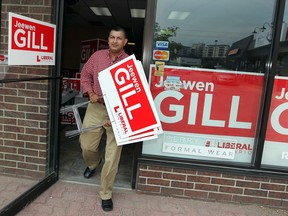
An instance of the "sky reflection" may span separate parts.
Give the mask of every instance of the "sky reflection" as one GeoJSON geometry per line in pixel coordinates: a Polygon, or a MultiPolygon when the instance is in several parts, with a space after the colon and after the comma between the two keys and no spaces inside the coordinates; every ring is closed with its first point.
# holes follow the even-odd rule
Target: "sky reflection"
{"type": "MultiPolygon", "coordinates": [[[[215,44],[216,39],[218,44],[226,45],[230,45],[234,42],[251,35],[255,27],[261,28],[264,23],[271,23],[273,14],[274,2],[273,0],[211,0],[158,0],[157,13],[156,20],[162,29],[173,26],[179,27],[176,37],[173,38],[174,41],[179,42],[186,46],[190,46],[196,43],[204,43],[208,45],[215,44]],[[167,19],[171,11],[177,11],[190,12],[190,15],[184,20],[167,19]]],[[[286,21],[288,16],[286,12],[284,21],[286,21]]]]}

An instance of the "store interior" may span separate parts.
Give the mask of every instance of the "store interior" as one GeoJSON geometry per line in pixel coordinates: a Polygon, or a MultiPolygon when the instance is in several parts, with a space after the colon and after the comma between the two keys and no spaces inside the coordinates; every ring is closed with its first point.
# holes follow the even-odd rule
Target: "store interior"
{"type": "MultiPolygon", "coordinates": [[[[81,92],[80,80],[81,68],[83,64],[83,59],[87,59],[96,50],[90,49],[84,53],[83,50],[83,41],[107,40],[110,28],[118,25],[126,28],[129,44],[124,49],[129,55],[134,54],[138,60],[141,60],[142,47],[143,41],[143,33],[145,16],[146,0],[130,0],[124,1],[120,0],[99,0],[95,1],[89,0],[69,0],[65,1],[63,21],[62,53],[61,58],[61,70],[63,78],[62,91],[62,104],[61,109],[72,107],[74,105],[84,103],[89,99],[81,92]],[[109,13],[100,15],[103,11],[109,13]]],[[[81,150],[79,140],[79,134],[71,137],[67,135],[70,132],[78,129],[73,110],[71,110],[61,113],[60,126],[61,131],[60,136],[60,143],[59,176],[60,180],[64,181],[96,185],[100,185],[100,176],[103,163],[97,168],[95,173],[91,178],[87,179],[82,176],[86,166],[81,154],[81,150]]],[[[135,144],[129,144],[123,146],[119,169],[114,187],[131,189],[133,184],[133,169],[135,144]]],[[[82,122],[86,110],[85,105],[77,109],[82,122]]],[[[104,155],[105,141],[105,134],[101,142],[101,149],[104,155]]]]}
{"type": "MultiPolygon", "coordinates": [[[[79,142],[79,136],[69,137],[65,136],[65,132],[70,130],[74,130],[78,127],[74,125],[67,125],[61,129],[60,145],[59,174],[59,179],[63,181],[85,184],[100,185],[100,176],[103,162],[96,168],[96,172],[91,178],[87,179],[83,177],[83,173],[86,167],[83,159],[81,154],[81,150],[79,142]]],[[[119,166],[119,170],[117,176],[114,186],[117,188],[121,188],[132,189],[132,169],[134,153],[134,144],[129,144],[122,147],[122,153],[119,166]]],[[[104,157],[105,139],[105,135],[104,135],[100,144],[100,150],[103,159],[104,157]]]]}

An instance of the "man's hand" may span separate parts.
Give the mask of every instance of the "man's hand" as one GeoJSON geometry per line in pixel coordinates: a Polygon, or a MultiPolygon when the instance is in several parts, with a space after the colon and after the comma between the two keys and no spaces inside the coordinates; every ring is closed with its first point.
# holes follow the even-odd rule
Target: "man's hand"
{"type": "Polygon", "coordinates": [[[112,126],[111,125],[111,121],[110,120],[106,120],[108,121],[104,122],[103,126],[108,127],[112,126]]]}
{"type": "Polygon", "coordinates": [[[93,103],[99,102],[101,98],[95,93],[94,92],[90,92],[88,93],[90,102],[93,103]]]}

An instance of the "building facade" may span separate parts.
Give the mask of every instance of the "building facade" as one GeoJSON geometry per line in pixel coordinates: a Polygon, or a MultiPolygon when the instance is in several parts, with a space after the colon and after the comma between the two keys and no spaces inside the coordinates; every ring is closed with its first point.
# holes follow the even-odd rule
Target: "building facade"
{"type": "MultiPolygon", "coordinates": [[[[150,85],[150,89],[162,124],[163,134],[158,138],[135,145],[134,156],[136,158],[132,176],[136,192],[210,201],[257,204],[288,209],[288,143],[288,109],[287,36],[288,8],[286,0],[245,1],[201,1],[182,0],[175,5],[175,0],[147,0],[142,57],[142,62],[150,85]],[[156,51],[170,53],[160,60],[152,54],[156,51]],[[168,42],[166,47],[157,47],[158,41],[168,42]],[[161,70],[155,72],[157,63],[165,66],[161,70]],[[151,23],[156,27],[151,29],[151,23]]],[[[13,196],[7,196],[1,206],[0,214],[15,213],[36,197],[36,196],[59,179],[59,137],[61,97],[61,75],[62,44],[65,40],[62,34],[63,26],[64,1],[43,0],[35,1],[8,1],[1,1],[0,92],[0,176],[7,181],[14,181],[26,188],[13,196]],[[8,65],[6,61],[9,48],[9,12],[25,16],[56,25],[56,54],[54,66],[8,65]]]]}
{"type": "MultiPolygon", "coordinates": [[[[287,123],[285,115],[287,115],[287,99],[286,95],[287,79],[287,70],[285,64],[287,33],[287,9],[281,1],[263,2],[259,5],[254,2],[244,2],[240,5],[234,1],[225,5],[196,1],[181,1],[181,6],[176,7],[173,1],[158,0],[149,7],[156,9],[154,22],[162,28],[161,33],[166,29],[175,30],[165,37],[170,45],[165,50],[175,54],[164,60],[165,65],[162,75],[156,74],[154,68],[159,60],[149,56],[155,50],[163,48],[156,47],[157,41],[164,38],[157,34],[151,41],[152,46],[148,51],[148,60],[143,62],[149,65],[146,69],[149,73],[150,89],[165,132],[157,140],[144,141],[138,163],[137,182],[137,192],[166,195],[210,201],[219,201],[239,203],[251,203],[286,208],[288,203],[287,178],[287,123]],[[198,55],[198,65],[175,64],[173,58],[178,59],[182,53],[174,53],[176,43],[180,47],[201,48],[202,55],[198,55]]],[[[146,41],[154,34],[146,28],[146,41]]]]}

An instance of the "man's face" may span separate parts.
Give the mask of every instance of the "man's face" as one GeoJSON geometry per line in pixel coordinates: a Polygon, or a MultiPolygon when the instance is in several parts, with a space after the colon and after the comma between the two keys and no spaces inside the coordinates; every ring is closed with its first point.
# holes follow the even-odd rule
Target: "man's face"
{"type": "Polygon", "coordinates": [[[120,53],[123,49],[127,42],[127,38],[126,40],[124,33],[121,31],[117,31],[111,30],[108,39],[108,44],[110,49],[112,53],[120,53]]]}

